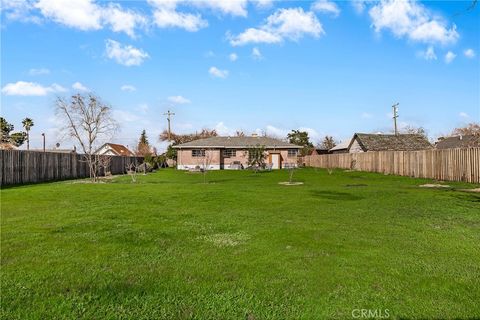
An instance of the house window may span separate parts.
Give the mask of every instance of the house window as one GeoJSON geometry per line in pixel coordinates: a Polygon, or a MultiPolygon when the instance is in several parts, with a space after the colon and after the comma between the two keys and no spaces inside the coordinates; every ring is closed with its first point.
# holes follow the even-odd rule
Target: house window
{"type": "Polygon", "coordinates": [[[288,157],[296,157],[298,154],[298,149],[288,149],[288,157]]]}
{"type": "Polygon", "coordinates": [[[226,157],[235,157],[236,155],[236,150],[234,149],[224,149],[223,152],[223,156],[226,157]]]}
{"type": "Polygon", "coordinates": [[[205,150],[201,149],[192,149],[192,157],[205,157],[205,150]]]}

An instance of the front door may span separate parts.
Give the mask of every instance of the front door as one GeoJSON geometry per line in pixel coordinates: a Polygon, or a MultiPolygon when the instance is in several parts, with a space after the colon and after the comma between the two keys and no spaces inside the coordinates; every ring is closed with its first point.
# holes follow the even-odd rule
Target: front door
{"type": "Polygon", "coordinates": [[[280,155],[278,154],[271,154],[272,168],[273,169],[280,169],[280,155]]]}

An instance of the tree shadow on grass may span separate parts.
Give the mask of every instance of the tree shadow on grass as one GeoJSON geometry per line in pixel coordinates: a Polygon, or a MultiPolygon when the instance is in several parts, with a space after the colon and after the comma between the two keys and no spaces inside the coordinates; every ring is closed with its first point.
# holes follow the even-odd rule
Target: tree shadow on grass
{"type": "Polygon", "coordinates": [[[311,192],[313,196],[325,199],[332,200],[342,200],[349,201],[360,200],[365,198],[354,194],[344,192],[324,191],[314,190],[311,192]]]}

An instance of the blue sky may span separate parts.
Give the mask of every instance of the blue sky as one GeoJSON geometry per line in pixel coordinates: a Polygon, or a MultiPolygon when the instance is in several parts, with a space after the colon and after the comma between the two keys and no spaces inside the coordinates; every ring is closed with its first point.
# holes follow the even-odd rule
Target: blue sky
{"type": "Polygon", "coordinates": [[[468,11],[471,2],[399,1],[267,1],[148,1],[37,0],[33,1],[2,0],[1,45],[1,114],[20,130],[21,119],[27,116],[36,121],[31,133],[32,147],[41,147],[41,132],[47,132],[47,147],[59,142],[65,149],[73,144],[58,134],[59,123],[54,114],[55,96],[68,96],[76,92],[95,92],[113,107],[121,128],[114,141],[134,147],[142,129],[146,129],[151,142],[161,149],[165,146],[158,142],[158,134],[167,127],[164,113],[170,108],[174,113],[172,127],[175,132],[191,132],[205,127],[215,128],[222,134],[232,134],[239,129],[247,133],[265,131],[269,134],[283,136],[292,129],[308,130],[316,143],[327,133],[340,140],[348,139],[355,132],[386,132],[392,129],[391,104],[399,102],[400,126],[424,126],[431,137],[450,132],[454,127],[480,120],[480,6],[468,11]]]}

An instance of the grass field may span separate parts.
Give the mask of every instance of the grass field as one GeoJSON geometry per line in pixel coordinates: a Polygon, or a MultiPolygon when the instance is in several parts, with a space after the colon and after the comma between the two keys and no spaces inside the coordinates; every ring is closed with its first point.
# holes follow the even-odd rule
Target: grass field
{"type": "MultiPolygon", "coordinates": [[[[331,176],[324,170],[302,169],[296,173],[296,180],[304,182],[302,186],[281,186],[278,182],[287,180],[288,172],[280,171],[263,173],[218,171],[208,173],[209,184],[204,184],[202,175],[165,169],[142,177],[133,185],[127,176],[115,178],[111,183],[93,184],[70,181],[6,188],[1,191],[1,319],[298,319],[349,318],[360,315],[356,309],[376,310],[376,314],[392,318],[480,318],[480,195],[456,190],[418,188],[425,180],[368,173],[335,171],[331,176]]],[[[457,189],[473,185],[453,184],[457,189]]]]}

